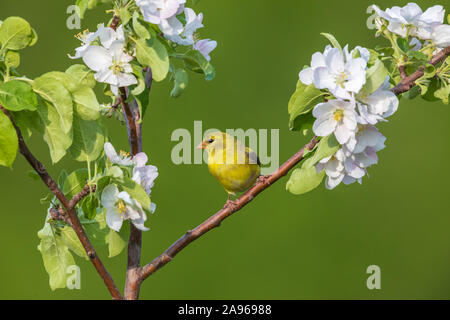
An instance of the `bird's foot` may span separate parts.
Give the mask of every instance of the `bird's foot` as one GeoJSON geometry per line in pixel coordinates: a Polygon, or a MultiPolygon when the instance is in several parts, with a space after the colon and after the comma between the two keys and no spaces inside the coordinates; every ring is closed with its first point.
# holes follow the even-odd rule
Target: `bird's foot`
{"type": "Polygon", "coordinates": [[[256,182],[259,183],[261,183],[265,185],[266,186],[270,186],[270,181],[269,183],[270,176],[268,175],[261,175],[257,178],[256,182]]]}
{"type": "Polygon", "coordinates": [[[234,212],[235,211],[237,211],[239,209],[239,205],[237,201],[236,200],[234,201],[230,199],[229,198],[224,206],[224,209],[228,209],[234,212]]]}

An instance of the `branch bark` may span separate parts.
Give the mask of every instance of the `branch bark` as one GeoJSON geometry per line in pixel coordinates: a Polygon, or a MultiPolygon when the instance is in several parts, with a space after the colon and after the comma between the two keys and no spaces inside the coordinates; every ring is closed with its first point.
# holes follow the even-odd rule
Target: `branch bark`
{"type": "MultiPolygon", "coordinates": [[[[219,226],[223,221],[234,213],[240,210],[255,198],[259,194],[288,173],[292,169],[303,159],[303,155],[306,149],[311,150],[318,144],[319,139],[315,136],[312,140],[286,162],[276,171],[271,175],[260,179],[255,185],[236,201],[236,205],[230,206],[226,206],[197,227],[195,229],[187,231],[185,235],[178,240],[162,254],[146,265],[139,270],[139,281],[142,282],[151,275],[171,261],[181,251],[191,243],[205,234],[209,231],[219,226]]],[[[417,71],[409,76],[405,77],[398,85],[390,90],[397,95],[408,91],[415,86],[415,81],[424,75],[424,66],[417,71]]],[[[430,64],[435,65],[445,60],[450,54],[450,47],[446,47],[432,58],[430,64]]]]}
{"type": "Polygon", "coordinates": [[[87,254],[87,255],[105,284],[113,299],[117,300],[122,299],[121,294],[114,282],[111,276],[108,272],[97,254],[85,232],[78,218],[77,212],[73,209],[78,200],[79,202],[86,192],[83,192],[73,198],[75,199],[68,200],[59,188],[57,184],[47,171],[44,165],[36,159],[36,158],[31,152],[24,141],[22,134],[19,128],[15,123],[10,113],[2,106],[0,106],[0,110],[9,118],[15,129],[17,134],[20,152],[40,177],[44,183],[48,188],[56,197],[64,207],[67,220],[77,235],[87,254]]]}
{"type": "MultiPolygon", "coordinates": [[[[406,92],[413,88],[416,84],[414,82],[424,75],[425,66],[424,66],[412,74],[406,77],[396,86],[391,91],[398,95],[406,92]]],[[[429,64],[435,65],[445,60],[450,54],[450,45],[436,54],[429,62],[429,64]]]]}

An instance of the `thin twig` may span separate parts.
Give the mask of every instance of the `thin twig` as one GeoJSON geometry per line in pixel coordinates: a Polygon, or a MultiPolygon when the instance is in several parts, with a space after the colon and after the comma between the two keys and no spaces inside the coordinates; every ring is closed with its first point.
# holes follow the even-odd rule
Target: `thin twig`
{"type": "Polygon", "coordinates": [[[404,65],[400,65],[398,66],[401,78],[404,79],[407,77],[406,68],[406,66],[404,65]]]}
{"type": "Polygon", "coordinates": [[[96,187],[97,186],[93,185],[86,184],[84,188],[70,200],[69,204],[69,208],[75,208],[76,205],[86,197],[92,193],[95,193],[96,189],[96,187]]]}
{"type": "Polygon", "coordinates": [[[31,152],[25,143],[21,132],[19,128],[15,123],[10,113],[2,106],[0,106],[0,110],[9,118],[15,129],[18,137],[19,150],[31,166],[41,178],[44,183],[48,188],[56,197],[64,207],[67,213],[68,221],[77,235],[87,254],[87,255],[107,287],[113,299],[122,299],[121,293],[116,286],[111,276],[106,269],[97,254],[86,234],[78,218],[77,213],[71,205],[70,201],[67,199],[54,180],[49,174],[43,164],[37,160],[35,156],[31,152]]]}
{"type": "MultiPolygon", "coordinates": [[[[415,86],[415,81],[424,75],[425,66],[423,66],[418,70],[404,79],[396,86],[390,91],[394,92],[397,95],[407,92],[415,86]]],[[[429,64],[435,65],[445,60],[450,54],[450,45],[436,54],[429,62],[429,64]]]]}
{"type": "MultiPolygon", "coordinates": [[[[212,216],[193,230],[187,231],[185,235],[178,240],[167,250],[148,264],[141,268],[139,274],[141,282],[171,261],[181,251],[194,241],[211,230],[219,226],[221,222],[236,212],[240,210],[259,194],[288,173],[292,169],[303,159],[304,150],[312,150],[318,142],[318,138],[314,137],[312,140],[271,175],[259,180],[256,184],[235,202],[235,205],[227,206],[212,216]]],[[[424,73],[424,66],[416,72],[402,80],[398,85],[390,90],[397,95],[408,91],[415,86],[415,81],[421,77],[424,73]]],[[[435,65],[445,60],[450,54],[450,47],[447,47],[434,56],[429,63],[435,65]]]]}

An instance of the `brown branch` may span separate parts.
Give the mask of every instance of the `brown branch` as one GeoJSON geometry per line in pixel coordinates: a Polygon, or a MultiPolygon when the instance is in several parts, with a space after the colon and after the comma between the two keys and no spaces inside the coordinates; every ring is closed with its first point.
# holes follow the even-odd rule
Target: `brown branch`
{"type": "Polygon", "coordinates": [[[15,123],[10,113],[2,106],[0,106],[0,110],[9,118],[15,129],[18,137],[19,150],[31,166],[41,178],[44,183],[48,188],[56,197],[64,207],[66,211],[68,221],[77,235],[87,254],[87,255],[107,287],[113,299],[123,299],[113,280],[101,261],[86,234],[78,218],[77,213],[71,205],[71,201],[67,200],[67,199],[54,180],[47,171],[44,165],[35,158],[25,143],[21,132],[19,128],[15,123]]]}
{"type": "Polygon", "coordinates": [[[404,79],[407,77],[406,68],[406,66],[404,65],[399,65],[399,70],[401,78],[404,79]]]}
{"type": "Polygon", "coordinates": [[[236,201],[234,205],[226,206],[207,220],[194,229],[189,231],[161,255],[145,266],[140,271],[141,282],[172,260],[177,254],[191,243],[209,231],[219,226],[227,218],[244,207],[254,199],[259,194],[284,176],[296,165],[302,160],[306,150],[313,150],[320,140],[315,136],[311,141],[287,161],[276,171],[274,173],[259,180],[255,185],[236,201]]]}
{"type": "MultiPolygon", "coordinates": [[[[315,137],[306,145],[286,162],[276,171],[271,175],[259,179],[255,185],[236,201],[234,205],[226,206],[194,229],[187,231],[185,235],[178,240],[162,254],[151,262],[143,267],[139,271],[139,281],[142,282],[151,275],[171,261],[181,251],[191,243],[205,234],[209,231],[219,226],[223,221],[234,213],[240,210],[256,197],[259,194],[284,176],[302,160],[305,150],[311,150],[318,144],[319,138],[315,137]]],[[[423,75],[423,67],[416,72],[402,80],[397,86],[390,90],[398,95],[411,89],[415,85],[415,81],[423,75]]],[[[429,63],[434,65],[446,59],[450,54],[450,47],[447,47],[436,55],[429,63]]]]}
{"type": "Polygon", "coordinates": [[[95,193],[96,189],[96,186],[94,185],[92,186],[88,184],[85,185],[85,186],[80,193],[79,193],[72,198],[69,203],[69,208],[75,208],[76,205],[86,197],[92,193],[95,193]]]}
{"type": "MultiPolygon", "coordinates": [[[[414,82],[424,75],[425,66],[420,68],[412,74],[406,77],[396,86],[391,91],[398,95],[406,92],[413,88],[416,84],[414,82]]],[[[450,54],[450,45],[436,54],[429,62],[429,64],[435,65],[445,60],[450,54]]]]}

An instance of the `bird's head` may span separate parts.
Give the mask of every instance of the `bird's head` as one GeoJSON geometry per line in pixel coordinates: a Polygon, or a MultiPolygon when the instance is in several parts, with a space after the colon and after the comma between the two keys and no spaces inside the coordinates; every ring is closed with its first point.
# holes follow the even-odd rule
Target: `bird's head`
{"type": "Polygon", "coordinates": [[[209,152],[212,150],[217,149],[222,149],[224,146],[226,139],[226,134],[221,132],[215,132],[206,136],[205,140],[202,141],[197,147],[197,149],[201,149],[205,150],[209,152]]]}

